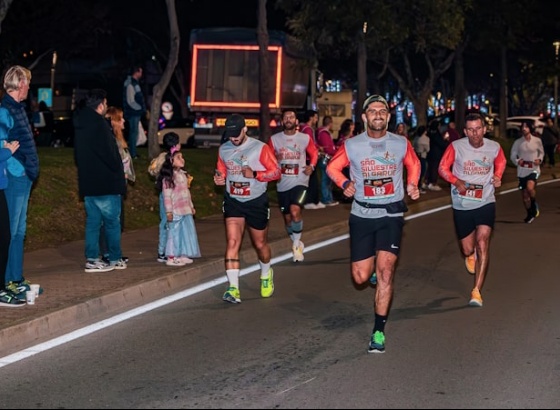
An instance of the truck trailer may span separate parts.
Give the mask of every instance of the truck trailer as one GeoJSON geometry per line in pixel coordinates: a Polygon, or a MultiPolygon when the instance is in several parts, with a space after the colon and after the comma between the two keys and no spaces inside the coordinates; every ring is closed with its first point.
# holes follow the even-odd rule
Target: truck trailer
{"type": "MultiPolygon", "coordinates": [[[[258,136],[261,106],[259,100],[259,49],[256,30],[243,28],[207,28],[191,30],[190,47],[192,59],[189,108],[194,116],[195,136],[198,142],[205,139],[204,135],[221,136],[227,115],[237,113],[245,116],[250,135],[258,136]]],[[[299,112],[316,107],[317,86],[319,74],[316,69],[316,59],[313,53],[294,38],[283,32],[270,30],[269,35],[269,75],[271,87],[269,106],[271,116],[270,124],[273,131],[280,126],[281,111],[289,108],[299,112]]]]}

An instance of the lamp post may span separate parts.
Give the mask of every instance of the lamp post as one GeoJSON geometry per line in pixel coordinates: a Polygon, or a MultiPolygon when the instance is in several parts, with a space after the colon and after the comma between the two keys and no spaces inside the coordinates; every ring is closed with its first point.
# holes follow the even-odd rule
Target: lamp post
{"type": "Polygon", "coordinates": [[[52,59],[51,72],[50,87],[51,89],[53,102],[52,105],[54,105],[54,82],[55,72],[57,60],[57,53],[55,50],[53,53],[52,59]]]}
{"type": "Polygon", "coordinates": [[[554,102],[555,106],[554,111],[555,115],[554,120],[554,124],[557,128],[558,124],[558,65],[559,55],[560,41],[556,41],[552,44],[555,48],[555,66],[554,71],[555,69],[554,86],[554,102]]]}

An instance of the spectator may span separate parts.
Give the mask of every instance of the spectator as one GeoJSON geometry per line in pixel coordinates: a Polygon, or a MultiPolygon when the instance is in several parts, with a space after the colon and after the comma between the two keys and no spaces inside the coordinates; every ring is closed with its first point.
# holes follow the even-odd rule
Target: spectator
{"type": "Polygon", "coordinates": [[[551,168],[555,166],[555,153],[557,145],[559,141],[560,136],[560,132],[554,123],[551,117],[546,117],[546,124],[542,132],[541,138],[543,146],[544,151],[544,155],[543,166],[547,161],[548,157],[548,167],[551,168]]]}
{"type": "Polygon", "coordinates": [[[37,180],[39,173],[39,160],[31,127],[23,102],[28,96],[31,78],[31,72],[26,68],[17,65],[11,67],[6,71],[3,84],[5,92],[1,102],[2,107],[7,109],[14,122],[13,126],[8,132],[8,141],[18,141],[20,145],[18,149],[8,161],[7,167],[8,185],[5,192],[10,219],[11,241],[6,276],[6,288],[12,292],[20,299],[25,300],[25,291],[30,290],[29,281],[23,277],[24,247],[24,241],[26,233],[28,204],[33,183],[37,180]]]}
{"type": "Polygon", "coordinates": [[[408,135],[407,131],[406,126],[404,123],[400,122],[401,123],[398,123],[395,130],[395,134],[403,136],[408,139],[408,135]]]}
{"type": "Polygon", "coordinates": [[[420,161],[421,168],[419,185],[420,187],[420,193],[422,194],[426,193],[427,186],[425,181],[426,173],[428,165],[427,161],[427,157],[430,150],[430,141],[427,135],[427,127],[423,125],[418,127],[416,131],[416,135],[413,141],[413,146],[416,153],[420,161]]]}
{"type": "Polygon", "coordinates": [[[323,126],[317,130],[317,146],[318,144],[320,159],[319,157],[318,167],[321,171],[321,191],[322,203],[326,206],[335,206],[339,204],[339,202],[334,200],[333,195],[333,186],[332,181],[327,174],[326,169],[328,163],[330,159],[336,152],[336,148],[332,134],[333,121],[332,117],[327,115],[323,119],[323,126]]]}
{"type": "Polygon", "coordinates": [[[184,169],[185,161],[178,147],[172,147],[161,167],[157,182],[157,187],[162,193],[168,227],[168,239],[165,250],[167,257],[166,265],[171,266],[183,266],[194,262],[191,258],[197,258],[201,256],[196,229],[193,216],[196,212],[189,189],[188,176],[184,169]]]}
{"type": "Polygon", "coordinates": [[[123,101],[124,117],[128,123],[128,144],[131,156],[134,159],[138,158],[137,151],[137,146],[139,131],[139,125],[142,117],[146,112],[146,107],[144,97],[139,82],[143,74],[143,70],[141,66],[136,65],[132,68],[131,73],[125,80],[123,88],[123,101]]]}
{"type": "MultiPolygon", "coordinates": [[[[318,172],[316,167],[309,177],[309,184],[304,207],[306,209],[320,209],[325,208],[325,205],[320,202],[319,195],[319,191],[318,172]]],[[[318,122],[318,113],[313,110],[308,110],[305,114],[303,119],[304,121],[300,128],[300,132],[305,133],[316,143],[315,129],[318,122]]]]}
{"type": "Polygon", "coordinates": [[[428,167],[426,179],[428,184],[426,189],[433,191],[440,191],[443,189],[437,184],[439,175],[438,170],[439,164],[444,152],[447,147],[448,143],[444,138],[440,131],[440,124],[438,120],[434,119],[430,123],[428,127],[428,135],[430,142],[430,149],[427,156],[428,167]]]}
{"type": "MultiPolygon", "coordinates": [[[[148,169],[149,174],[153,177],[158,178],[160,171],[168,153],[174,148],[178,151],[181,147],[179,135],[174,132],[167,132],[163,138],[163,151],[157,157],[152,160],[148,169]]],[[[157,262],[166,263],[168,258],[165,254],[165,250],[168,237],[168,230],[167,217],[164,203],[163,194],[160,190],[159,199],[159,211],[160,217],[159,232],[158,251],[157,262]]]]}
{"type": "Polygon", "coordinates": [[[0,229],[0,307],[21,307],[25,305],[25,301],[18,299],[17,295],[5,288],[6,281],[5,280],[6,269],[8,261],[10,241],[11,241],[10,222],[7,204],[4,190],[7,187],[8,181],[6,169],[7,161],[19,147],[19,141],[7,142],[8,134],[9,130],[13,127],[14,123],[13,119],[5,108],[0,107],[0,225],[3,229],[0,229]]]}
{"type": "Polygon", "coordinates": [[[85,272],[106,272],[115,269],[126,269],[127,265],[122,258],[121,243],[121,201],[126,192],[126,182],[123,164],[115,138],[108,123],[104,118],[107,108],[106,91],[99,89],[94,89],[89,92],[83,108],[75,112],[73,120],[75,129],[74,153],[78,172],[79,193],[84,199],[86,215],[85,240],[85,255],[86,259],[85,272]],[[109,263],[100,260],[99,237],[102,224],[104,226],[107,246],[109,263]]]}
{"type": "Polygon", "coordinates": [[[448,137],[448,142],[451,143],[459,139],[463,136],[457,131],[456,127],[456,123],[454,121],[450,121],[452,122],[449,122],[447,131],[448,137]]]}

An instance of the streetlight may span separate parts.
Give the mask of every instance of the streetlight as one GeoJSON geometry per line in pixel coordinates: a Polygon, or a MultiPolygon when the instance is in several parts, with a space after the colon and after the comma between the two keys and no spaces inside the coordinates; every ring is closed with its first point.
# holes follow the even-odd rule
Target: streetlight
{"type": "Polygon", "coordinates": [[[55,51],[54,50],[52,58],[51,73],[50,86],[52,95],[52,99],[53,101],[51,107],[54,105],[54,83],[55,71],[57,60],[57,52],[55,51]]]}
{"type": "Polygon", "coordinates": [[[557,128],[558,124],[558,65],[559,55],[560,41],[556,41],[552,44],[555,48],[555,66],[554,89],[554,100],[555,106],[554,110],[555,114],[554,120],[554,124],[557,128]]]}

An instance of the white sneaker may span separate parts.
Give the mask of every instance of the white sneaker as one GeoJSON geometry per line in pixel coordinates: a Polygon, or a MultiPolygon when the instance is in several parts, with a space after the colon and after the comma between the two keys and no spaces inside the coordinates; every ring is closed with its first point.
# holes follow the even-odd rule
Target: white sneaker
{"type": "Polygon", "coordinates": [[[314,209],[318,209],[316,204],[312,203],[306,203],[308,204],[304,204],[304,209],[312,210],[314,209]]]}
{"type": "Polygon", "coordinates": [[[337,201],[334,201],[324,204],[326,206],[335,206],[339,205],[339,202],[337,201]]]}
{"type": "Polygon", "coordinates": [[[316,205],[315,203],[316,209],[321,209],[326,208],[325,204],[321,203],[323,202],[318,202],[316,205]]]}
{"type": "Polygon", "coordinates": [[[429,184],[428,186],[428,190],[435,191],[441,191],[442,189],[442,188],[435,184],[429,184]]]}
{"type": "Polygon", "coordinates": [[[186,261],[182,260],[182,258],[178,258],[178,257],[171,258],[169,257],[166,263],[167,266],[172,266],[177,267],[186,265],[186,261]]]}
{"type": "Polygon", "coordinates": [[[294,245],[292,248],[293,254],[293,262],[300,262],[304,261],[304,256],[303,254],[304,246],[303,242],[299,241],[299,246],[294,245]]]}
{"type": "Polygon", "coordinates": [[[186,264],[192,264],[194,262],[193,259],[186,257],[180,257],[179,259],[186,264]]]}

